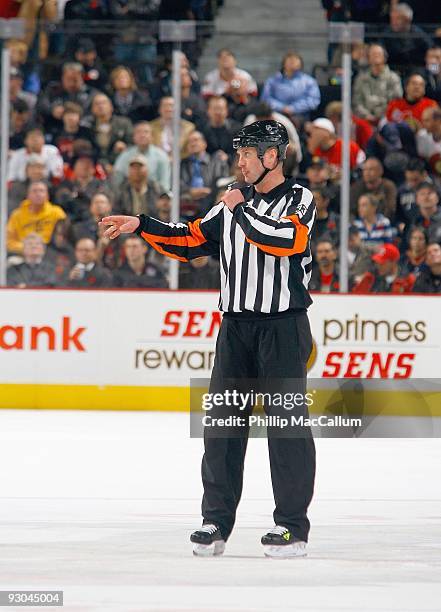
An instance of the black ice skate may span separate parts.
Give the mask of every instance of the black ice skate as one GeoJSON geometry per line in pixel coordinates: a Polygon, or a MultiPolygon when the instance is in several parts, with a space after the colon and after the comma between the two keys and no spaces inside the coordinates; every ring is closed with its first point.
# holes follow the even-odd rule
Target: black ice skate
{"type": "Polygon", "coordinates": [[[202,527],[191,534],[190,539],[193,544],[193,554],[197,556],[206,556],[204,557],[221,555],[225,549],[225,543],[218,527],[213,524],[204,524],[202,527]]]}
{"type": "Polygon", "coordinates": [[[264,552],[265,556],[276,558],[284,558],[306,556],[306,543],[293,536],[289,530],[285,527],[276,525],[267,533],[261,538],[261,542],[264,548],[264,552]]]}

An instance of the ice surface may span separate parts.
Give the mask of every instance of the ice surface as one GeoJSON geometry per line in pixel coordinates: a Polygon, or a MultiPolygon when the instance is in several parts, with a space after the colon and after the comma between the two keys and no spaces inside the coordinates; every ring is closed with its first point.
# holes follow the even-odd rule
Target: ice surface
{"type": "Polygon", "coordinates": [[[64,589],[64,611],[151,612],[229,612],[328,611],[429,612],[441,610],[441,439],[316,439],[318,467],[315,496],[309,512],[312,525],[307,559],[273,560],[264,558],[259,542],[261,534],[272,526],[272,500],[266,443],[263,439],[250,439],[246,465],[244,490],[236,527],[222,559],[193,559],[188,534],[200,524],[200,461],[203,441],[189,439],[189,418],[187,414],[131,412],[0,411],[0,589],[64,589]]]}

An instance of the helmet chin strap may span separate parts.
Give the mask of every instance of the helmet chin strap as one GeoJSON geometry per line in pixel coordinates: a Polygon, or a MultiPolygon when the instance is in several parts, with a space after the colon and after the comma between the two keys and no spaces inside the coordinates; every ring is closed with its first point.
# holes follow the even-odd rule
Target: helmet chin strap
{"type": "Polygon", "coordinates": [[[279,163],[279,159],[277,159],[276,164],[273,168],[266,168],[263,163],[263,155],[262,157],[258,157],[261,163],[264,170],[258,178],[257,180],[251,183],[254,186],[258,185],[267,175],[270,172],[276,169],[279,163]]]}

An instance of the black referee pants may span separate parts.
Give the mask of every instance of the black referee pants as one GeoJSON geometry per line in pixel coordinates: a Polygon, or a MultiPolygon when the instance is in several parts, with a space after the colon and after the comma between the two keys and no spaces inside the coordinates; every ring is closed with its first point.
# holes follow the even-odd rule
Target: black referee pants
{"type": "MultiPolygon", "coordinates": [[[[241,389],[241,379],[254,379],[263,385],[270,379],[289,379],[287,390],[293,379],[297,379],[297,391],[306,392],[306,364],[312,348],[312,339],[307,313],[302,311],[283,316],[252,319],[240,319],[224,315],[217,341],[214,365],[210,385],[210,393],[217,393],[231,387],[231,381],[237,381],[237,388],[241,389]]],[[[303,434],[298,437],[281,437],[268,435],[268,443],[272,485],[275,502],[274,523],[287,527],[295,537],[307,542],[310,525],[307,515],[307,509],[312,499],[315,474],[315,447],[313,438],[308,428],[308,435],[303,434]]],[[[202,503],[202,514],[204,523],[216,523],[226,541],[234,526],[236,512],[242,491],[244,462],[248,438],[248,427],[232,437],[214,437],[205,427],[204,436],[205,451],[202,462],[202,476],[204,491],[202,503]]],[[[267,414],[272,414],[272,409],[264,407],[267,414]]],[[[303,416],[308,416],[306,407],[303,416]]],[[[276,408],[274,413],[281,414],[276,408]]]]}

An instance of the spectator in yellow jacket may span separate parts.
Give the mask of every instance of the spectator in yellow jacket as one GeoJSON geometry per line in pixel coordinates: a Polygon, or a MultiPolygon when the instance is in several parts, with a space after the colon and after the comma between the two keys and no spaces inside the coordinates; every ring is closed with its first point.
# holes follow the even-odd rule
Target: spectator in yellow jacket
{"type": "Polygon", "coordinates": [[[31,233],[35,233],[41,236],[45,244],[49,244],[56,222],[67,217],[62,207],[52,204],[49,200],[47,185],[41,181],[35,181],[30,184],[27,193],[27,199],[23,200],[19,207],[13,211],[8,221],[7,228],[7,247],[8,253],[21,254],[23,251],[23,241],[26,236],[31,233]]]}

